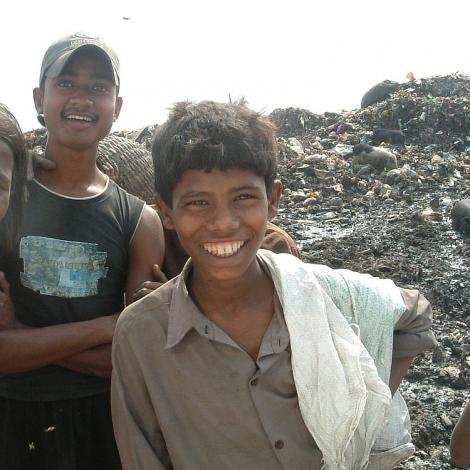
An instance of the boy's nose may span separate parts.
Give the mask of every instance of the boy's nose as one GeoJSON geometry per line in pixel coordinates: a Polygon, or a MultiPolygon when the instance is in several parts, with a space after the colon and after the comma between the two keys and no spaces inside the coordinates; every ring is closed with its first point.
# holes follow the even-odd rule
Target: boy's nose
{"type": "Polygon", "coordinates": [[[73,100],[82,102],[93,103],[93,99],[92,94],[88,88],[89,87],[83,86],[77,86],[71,98],[71,100],[73,100]]]}
{"type": "Polygon", "coordinates": [[[227,204],[219,204],[214,210],[212,216],[209,221],[208,226],[210,230],[219,232],[222,234],[228,234],[232,232],[239,227],[239,218],[237,213],[227,204]]]}

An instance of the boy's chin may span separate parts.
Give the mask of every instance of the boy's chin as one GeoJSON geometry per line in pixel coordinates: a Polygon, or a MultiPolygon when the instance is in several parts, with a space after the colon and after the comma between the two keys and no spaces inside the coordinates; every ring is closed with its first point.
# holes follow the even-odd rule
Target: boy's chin
{"type": "Polygon", "coordinates": [[[209,253],[202,258],[192,258],[193,265],[193,269],[197,276],[206,279],[210,279],[215,282],[242,281],[246,280],[252,269],[257,269],[256,252],[249,254],[242,249],[240,252],[234,255],[225,257],[216,256],[209,253]]]}

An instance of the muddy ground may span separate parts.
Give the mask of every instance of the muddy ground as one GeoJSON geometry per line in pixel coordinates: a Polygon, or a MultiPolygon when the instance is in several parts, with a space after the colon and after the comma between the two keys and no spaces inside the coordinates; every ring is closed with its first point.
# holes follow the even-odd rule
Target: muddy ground
{"type": "Polygon", "coordinates": [[[443,146],[411,144],[401,147],[383,146],[396,154],[399,169],[382,173],[366,168],[358,173],[353,170],[350,157],[343,146],[358,143],[358,130],[351,129],[350,135],[333,135],[336,124],[301,133],[284,129],[284,135],[279,140],[282,146],[281,175],[285,189],[281,210],[277,222],[297,240],[302,250],[304,260],[314,263],[323,263],[335,268],[345,268],[393,279],[398,286],[420,289],[433,304],[435,317],[434,330],[440,345],[437,350],[418,356],[401,388],[409,407],[413,428],[413,439],[418,452],[399,469],[450,469],[448,446],[451,432],[465,403],[470,397],[470,338],[468,331],[470,324],[470,239],[453,229],[450,217],[452,203],[470,195],[470,148],[458,150],[443,146]]]}

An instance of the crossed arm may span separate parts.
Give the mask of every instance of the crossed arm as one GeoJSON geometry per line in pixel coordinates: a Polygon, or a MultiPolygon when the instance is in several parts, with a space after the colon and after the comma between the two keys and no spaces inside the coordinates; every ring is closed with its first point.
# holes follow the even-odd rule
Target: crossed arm
{"type": "MultiPolygon", "coordinates": [[[[112,369],[111,358],[111,345],[117,318],[120,312],[102,312],[106,315],[91,320],[57,325],[39,328],[33,328],[20,324],[15,318],[14,309],[9,296],[8,284],[2,274],[0,278],[0,348],[0,374],[8,374],[27,371],[54,364],[82,373],[110,378],[112,369]]],[[[153,265],[162,263],[164,251],[164,239],[160,221],[156,213],[149,207],[145,206],[141,220],[129,247],[129,264],[126,285],[126,299],[132,299],[132,294],[142,282],[151,277],[153,265]]]]}

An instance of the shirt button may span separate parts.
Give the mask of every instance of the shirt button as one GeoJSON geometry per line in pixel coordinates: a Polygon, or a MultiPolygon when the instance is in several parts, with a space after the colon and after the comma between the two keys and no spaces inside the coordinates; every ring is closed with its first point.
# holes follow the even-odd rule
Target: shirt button
{"type": "Polygon", "coordinates": [[[253,379],[250,381],[250,385],[254,387],[257,386],[258,382],[258,378],[254,378],[256,379],[253,379]]]}
{"type": "Polygon", "coordinates": [[[284,446],[284,441],[282,440],[277,440],[274,444],[275,448],[278,449],[282,449],[284,446]]]}

